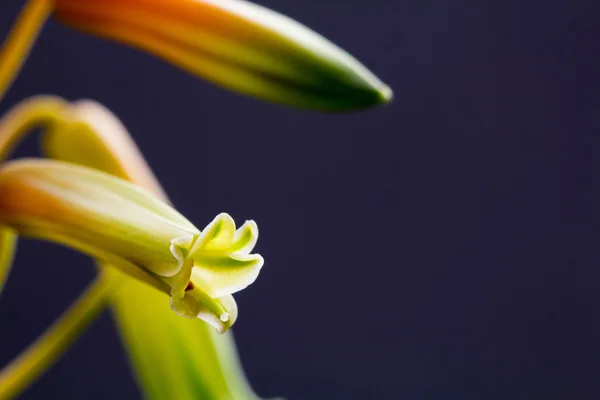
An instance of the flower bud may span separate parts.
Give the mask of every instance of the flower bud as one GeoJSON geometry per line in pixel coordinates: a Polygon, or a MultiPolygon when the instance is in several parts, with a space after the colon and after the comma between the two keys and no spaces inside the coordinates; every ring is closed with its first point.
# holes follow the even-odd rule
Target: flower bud
{"type": "Polygon", "coordinates": [[[287,17],[261,6],[241,0],[56,0],[56,16],[66,24],[99,36],[116,40],[147,51],[196,75],[226,88],[273,102],[323,111],[339,111],[365,108],[388,102],[393,98],[390,88],[353,57],[317,33],[287,17]]]}

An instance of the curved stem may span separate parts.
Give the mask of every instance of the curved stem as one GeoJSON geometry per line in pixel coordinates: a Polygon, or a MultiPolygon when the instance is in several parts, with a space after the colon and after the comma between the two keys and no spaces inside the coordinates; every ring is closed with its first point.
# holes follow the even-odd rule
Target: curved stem
{"type": "MultiPolygon", "coordinates": [[[[19,141],[33,128],[39,125],[62,121],[63,110],[68,106],[68,102],[56,96],[43,95],[32,97],[23,101],[15,106],[0,119],[0,162],[5,161],[19,141]]],[[[1,77],[0,79],[0,94],[1,92],[1,77]]],[[[3,65],[0,64],[0,71],[3,65]]]]}
{"type": "Polygon", "coordinates": [[[40,375],[50,367],[69,346],[95,318],[103,309],[109,298],[108,294],[116,286],[114,281],[120,278],[115,274],[107,274],[103,272],[86,290],[70,308],[66,310],[60,318],[54,322],[52,326],[6,367],[0,371],[0,399],[12,399],[36,379],[40,375]]]}
{"type": "Polygon", "coordinates": [[[28,1],[15,22],[0,51],[0,101],[20,70],[45,22],[52,12],[54,3],[50,0],[31,0],[28,1]]]}

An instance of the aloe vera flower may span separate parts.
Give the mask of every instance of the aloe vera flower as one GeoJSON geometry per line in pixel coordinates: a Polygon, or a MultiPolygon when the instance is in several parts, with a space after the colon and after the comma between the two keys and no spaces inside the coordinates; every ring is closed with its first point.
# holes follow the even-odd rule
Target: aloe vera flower
{"type": "MultiPolygon", "coordinates": [[[[98,276],[65,313],[17,358],[0,371],[0,398],[11,398],[23,390],[53,363],[86,328],[105,306],[109,304],[144,398],[153,399],[259,399],[250,386],[238,361],[234,341],[230,331],[220,334],[208,324],[179,317],[166,304],[164,291],[157,290],[145,280],[131,278],[101,259],[97,259],[98,276]]],[[[42,139],[42,154],[53,159],[98,170],[131,182],[155,195],[159,199],[168,203],[167,197],[123,123],[106,107],[92,100],[80,100],[72,103],[55,96],[42,95],[25,100],[15,106],[0,119],[0,160],[4,160],[35,126],[41,128],[42,139]]],[[[10,226],[0,226],[0,244],[1,248],[0,281],[6,276],[15,248],[16,233],[10,226]]]]}
{"type": "Polygon", "coordinates": [[[62,22],[86,32],[125,43],[152,53],[192,73],[229,89],[274,102],[300,107],[328,111],[359,109],[389,102],[393,96],[391,90],[357,60],[322,36],[288,17],[258,5],[241,0],[55,0],[55,14],[62,22]]]}
{"type": "Polygon", "coordinates": [[[261,255],[251,254],[259,233],[256,224],[250,220],[236,230],[234,220],[227,214],[220,214],[201,232],[179,213],[144,190],[128,182],[99,171],[59,161],[26,159],[5,163],[0,168],[0,223],[15,229],[21,235],[58,242],[108,262],[134,277],[142,280],[171,295],[171,308],[181,316],[204,319],[222,333],[232,325],[237,317],[237,306],[231,294],[245,288],[256,279],[263,264],[261,255]]]}

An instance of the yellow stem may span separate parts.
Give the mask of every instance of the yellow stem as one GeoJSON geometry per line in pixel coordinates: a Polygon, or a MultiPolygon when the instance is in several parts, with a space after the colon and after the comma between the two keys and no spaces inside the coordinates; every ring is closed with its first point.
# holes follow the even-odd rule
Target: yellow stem
{"type": "Polygon", "coordinates": [[[36,96],[23,101],[15,106],[0,119],[0,162],[6,161],[5,160],[25,134],[29,133],[31,129],[43,124],[46,125],[55,122],[63,121],[63,111],[69,104],[61,98],[54,96],[36,96]]]}
{"type": "Polygon", "coordinates": [[[2,226],[0,229],[0,294],[1,294],[6,280],[10,271],[14,257],[17,241],[17,234],[10,228],[2,226]]]}
{"type": "Polygon", "coordinates": [[[32,0],[28,1],[15,22],[0,51],[0,101],[15,78],[26,59],[41,29],[53,10],[54,2],[51,0],[32,0]]]}
{"type": "Polygon", "coordinates": [[[86,290],[78,299],[49,329],[0,372],[0,399],[12,399],[53,364],[105,306],[109,297],[109,293],[115,286],[115,279],[119,279],[117,274],[101,274],[86,290]]]}

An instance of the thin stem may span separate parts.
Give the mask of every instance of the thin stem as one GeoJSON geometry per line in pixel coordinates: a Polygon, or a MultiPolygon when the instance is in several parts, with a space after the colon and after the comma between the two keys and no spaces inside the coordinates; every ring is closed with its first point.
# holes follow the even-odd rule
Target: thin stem
{"type": "Polygon", "coordinates": [[[41,29],[53,10],[53,1],[49,0],[32,0],[28,1],[15,22],[0,51],[0,101],[15,78],[26,59],[41,29]]]}
{"type": "Polygon", "coordinates": [[[12,265],[17,243],[17,234],[10,228],[2,226],[0,229],[0,294],[1,294],[12,265]]]}
{"type": "MultiPolygon", "coordinates": [[[[59,97],[53,96],[35,96],[23,101],[15,106],[0,119],[0,162],[5,161],[19,141],[32,129],[40,125],[45,125],[56,122],[63,121],[63,110],[68,107],[68,103],[59,97]]],[[[2,68],[0,63],[0,69],[2,68]]]]}
{"type": "Polygon", "coordinates": [[[110,292],[115,286],[115,279],[119,279],[117,274],[108,274],[102,273],[86,290],[70,308],[66,310],[60,318],[54,322],[50,328],[15,359],[0,372],[0,399],[12,399],[36,379],[54,363],[80,334],[96,317],[103,309],[108,301],[110,292]]]}

